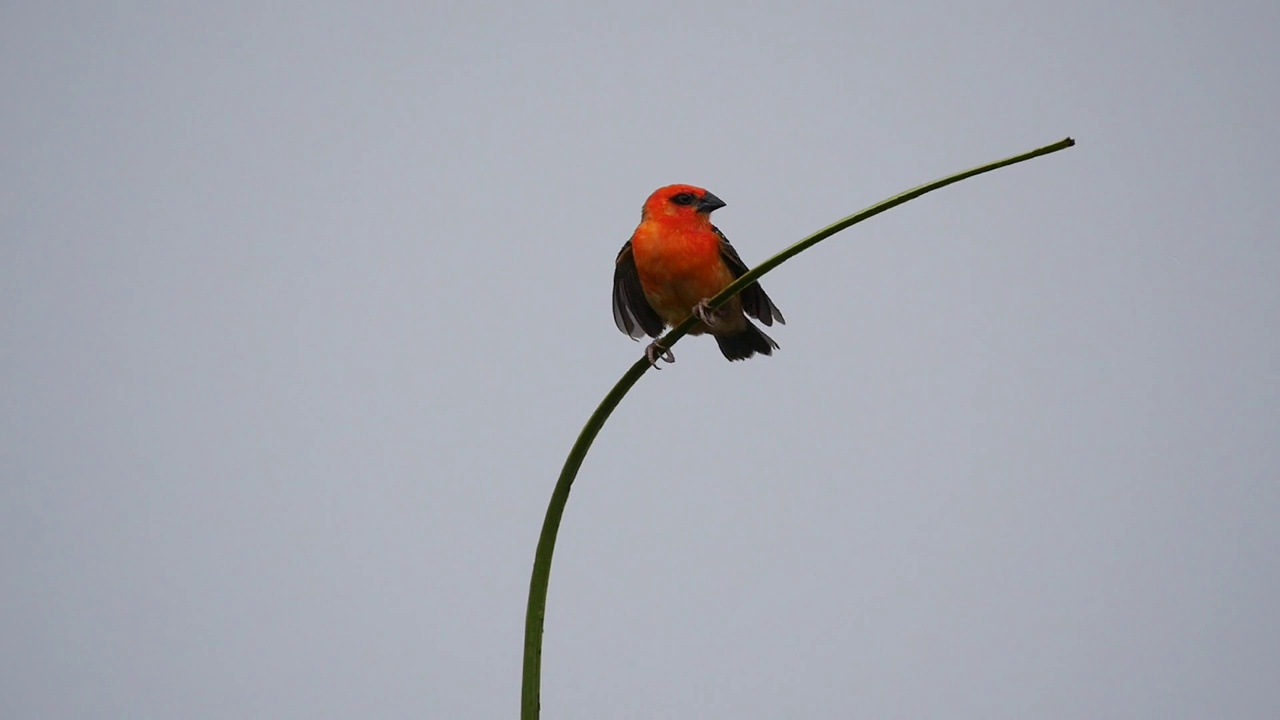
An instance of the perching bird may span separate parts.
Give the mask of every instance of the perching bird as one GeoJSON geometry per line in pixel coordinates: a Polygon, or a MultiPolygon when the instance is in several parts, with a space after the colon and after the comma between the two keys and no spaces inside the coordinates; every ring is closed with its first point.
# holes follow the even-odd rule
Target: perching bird
{"type": "MultiPolygon", "coordinates": [[[[745,359],[757,353],[769,355],[780,346],[745,317],[750,315],[770,327],[775,320],[784,325],[785,319],[757,282],[753,283],[714,312],[707,307],[708,300],[749,270],[727,239],[711,222],[710,213],[726,204],[716,196],[697,186],[678,184],[660,188],[651,195],[643,206],[641,223],[616,257],[612,309],[618,329],[636,339],[646,335],[658,338],[666,325],[675,326],[691,314],[699,319],[688,334],[712,333],[725,357],[731,361],[745,359]]],[[[673,353],[655,340],[646,350],[646,356],[655,367],[659,357],[674,363],[673,353]]]]}

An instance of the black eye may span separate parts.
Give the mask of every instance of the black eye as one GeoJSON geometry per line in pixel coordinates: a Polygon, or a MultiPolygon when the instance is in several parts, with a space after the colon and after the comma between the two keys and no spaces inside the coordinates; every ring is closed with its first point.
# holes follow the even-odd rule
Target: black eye
{"type": "Polygon", "coordinates": [[[682,192],[672,197],[671,201],[678,205],[690,205],[695,201],[695,197],[692,193],[682,192]]]}

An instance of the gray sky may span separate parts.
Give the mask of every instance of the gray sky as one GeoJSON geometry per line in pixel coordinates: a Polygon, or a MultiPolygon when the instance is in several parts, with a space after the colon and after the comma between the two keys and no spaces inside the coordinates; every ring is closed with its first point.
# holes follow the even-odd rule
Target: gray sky
{"type": "Polygon", "coordinates": [[[674,367],[645,376],[605,428],[575,487],[559,540],[545,630],[543,710],[547,718],[1272,718],[1280,716],[1280,257],[1277,212],[1280,4],[1259,1],[1228,4],[981,3],[504,5],[391,3],[7,4],[0,13],[0,568],[0,717],[9,718],[504,718],[518,712],[523,615],[534,544],[560,462],[590,411],[643,348],[616,331],[608,308],[613,259],[653,188],[676,181],[704,185],[729,203],[714,217],[749,264],[847,214],[920,182],[1074,135],[1079,147],[941,191],[839,235],[772,273],[763,284],[788,318],[777,355],[729,365],[705,337],[682,342],[674,367]]]}

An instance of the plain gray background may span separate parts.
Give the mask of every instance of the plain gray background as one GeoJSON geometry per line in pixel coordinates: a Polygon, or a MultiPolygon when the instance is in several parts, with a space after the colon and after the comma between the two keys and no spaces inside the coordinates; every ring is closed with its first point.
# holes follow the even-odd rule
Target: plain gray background
{"type": "Polygon", "coordinates": [[[613,260],[653,188],[676,181],[705,185],[729,203],[714,216],[749,264],[855,210],[921,182],[1073,135],[1077,148],[948,188],[841,234],[776,270],[763,284],[788,317],[776,356],[729,365],[706,338],[682,342],[674,367],[646,375],[605,428],[573,490],[551,579],[542,704],[546,718],[1272,718],[1280,716],[1280,259],[1277,209],[1280,4],[1240,3],[455,3],[6,3],[0,11],[0,370],[0,717],[11,718],[504,718],[518,712],[523,618],[532,552],[556,473],[582,422],[642,348],[616,331],[608,309],[613,260]]]}

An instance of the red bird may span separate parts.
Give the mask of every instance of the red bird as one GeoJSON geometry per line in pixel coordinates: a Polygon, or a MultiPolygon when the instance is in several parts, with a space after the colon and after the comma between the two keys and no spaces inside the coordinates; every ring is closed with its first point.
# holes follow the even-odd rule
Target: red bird
{"type": "MultiPolygon", "coordinates": [[[[665,326],[675,326],[692,314],[699,319],[688,334],[695,335],[711,332],[724,355],[730,361],[746,359],[757,353],[769,356],[779,345],[748,320],[747,314],[770,327],[775,320],[784,325],[785,319],[758,283],[753,283],[714,312],[709,309],[707,301],[749,270],[727,239],[711,222],[710,213],[726,204],[707,190],[689,185],[678,184],[660,188],[651,195],[643,206],[641,223],[616,257],[613,292],[613,315],[618,329],[634,338],[660,336],[665,326]]],[[[674,363],[674,354],[655,340],[646,350],[646,356],[655,367],[659,357],[674,363]]]]}

